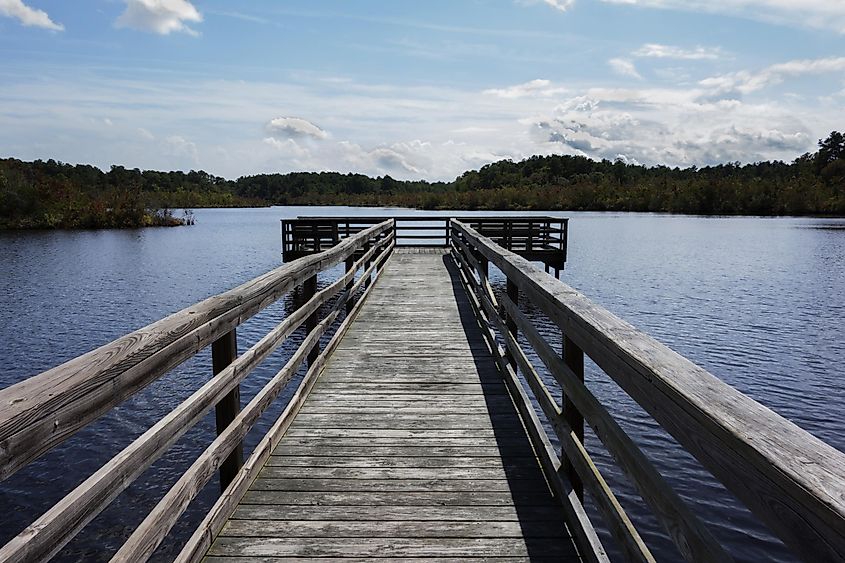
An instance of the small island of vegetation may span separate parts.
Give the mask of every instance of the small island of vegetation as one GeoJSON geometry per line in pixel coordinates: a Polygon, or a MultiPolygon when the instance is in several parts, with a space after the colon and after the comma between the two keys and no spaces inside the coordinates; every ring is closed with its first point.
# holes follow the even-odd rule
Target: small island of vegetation
{"type": "Polygon", "coordinates": [[[819,151],[802,155],[790,163],[779,161],[748,164],[733,163],[697,168],[650,167],[609,160],[596,161],[582,156],[535,156],[520,162],[505,160],[465,173],[451,182],[402,181],[386,176],[374,178],[363,175],[331,172],[252,175],[229,181],[202,171],[178,172],[143,171],[114,165],[107,173],[91,165],[73,165],[52,161],[25,162],[15,159],[0,159],[0,228],[132,228],[156,225],[179,225],[192,222],[191,216],[177,217],[169,210],[182,208],[284,205],[329,205],[392,206],[426,209],[485,210],[566,210],[666,212],[687,214],[754,215],[845,215],[845,135],[835,131],[819,142],[819,151]]]}

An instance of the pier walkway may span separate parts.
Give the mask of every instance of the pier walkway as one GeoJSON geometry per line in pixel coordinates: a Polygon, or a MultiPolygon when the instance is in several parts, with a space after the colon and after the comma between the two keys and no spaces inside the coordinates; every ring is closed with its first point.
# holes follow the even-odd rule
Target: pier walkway
{"type": "Polygon", "coordinates": [[[498,368],[482,336],[452,260],[445,252],[420,254],[403,249],[394,254],[364,307],[338,346],[297,417],[209,551],[208,562],[220,557],[378,557],[390,559],[433,557],[511,558],[548,557],[562,562],[577,556],[565,525],[561,506],[553,498],[498,368]]]}
{"type": "Polygon", "coordinates": [[[692,456],[714,479],[701,490],[722,486],[757,519],[749,535],[768,531],[804,561],[845,561],[845,455],[604,309],[558,279],[566,258],[568,223],[561,218],[508,216],[495,218],[299,218],[281,229],[286,264],[230,290],[209,298],[56,367],[0,390],[0,488],[5,480],[207,347],[212,350],[208,379],[178,381],[190,395],[44,513],[0,548],[0,562],[47,562],[177,443],[197,457],[158,499],[137,499],[141,524],[113,522],[114,530],[125,530],[122,547],[106,554],[116,563],[146,561],[165,543],[177,562],[252,563],[290,560],[561,561],[656,561],[638,525],[690,562],[732,562],[732,556],[671,483],[629,434],[585,378],[585,363],[592,361],[590,377],[610,380],[675,442],[660,457],[692,456]],[[236,329],[276,302],[275,326],[239,353],[236,329]],[[284,344],[284,363],[255,394],[241,401],[241,383],[284,344]],[[220,492],[190,536],[168,536],[200,493],[220,492]],[[642,502],[634,520],[615,496],[623,478],[627,495],[636,490],[642,502]],[[217,434],[179,440],[214,409],[217,434]],[[593,457],[598,449],[606,463],[615,463],[614,479],[607,481],[593,457]],[[260,420],[267,429],[246,453],[243,441],[260,420]],[[272,419],[267,410],[283,400],[272,419]]]}

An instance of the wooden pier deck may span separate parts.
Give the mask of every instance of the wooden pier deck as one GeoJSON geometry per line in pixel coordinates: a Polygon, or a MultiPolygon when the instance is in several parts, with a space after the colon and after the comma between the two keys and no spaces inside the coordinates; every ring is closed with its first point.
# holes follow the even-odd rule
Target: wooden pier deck
{"type": "Polygon", "coordinates": [[[294,422],[208,552],[207,561],[248,561],[267,557],[492,558],[499,560],[577,560],[576,551],[566,526],[561,505],[554,499],[497,366],[483,338],[451,258],[442,251],[399,249],[389,262],[366,304],[334,353],[294,422]]]}
{"type": "Polygon", "coordinates": [[[445,561],[570,560],[656,562],[650,546],[658,533],[678,551],[663,560],[730,562],[733,556],[614,416],[614,411],[585,379],[585,363],[591,360],[590,377],[608,378],[685,450],[663,453],[690,455],[757,517],[748,534],[767,530],[804,561],[845,561],[845,454],[783,418],[556,279],[564,265],[568,229],[566,219],[510,216],[502,218],[302,218],[285,223],[282,245],[291,262],[0,391],[0,488],[12,476],[208,346],[212,349],[208,378],[191,379],[197,389],[73,489],[0,548],[2,563],[30,563],[50,560],[214,409],[217,433],[163,495],[137,525],[126,523],[125,543],[108,555],[114,563],[147,561],[165,544],[179,563],[247,563],[311,559],[445,561]],[[592,456],[600,449],[662,530],[628,513],[592,456]],[[279,322],[239,354],[236,331],[253,316],[287,296],[279,322]],[[199,494],[219,487],[220,494],[188,539],[169,535],[199,494]],[[240,384],[286,342],[285,364],[243,405],[240,384]],[[243,443],[260,419],[270,425],[245,457],[243,443]],[[267,410],[282,396],[290,397],[274,419],[267,410]],[[428,243],[424,249],[402,247],[418,239],[428,243]],[[648,544],[637,529],[649,525],[648,544]]]}

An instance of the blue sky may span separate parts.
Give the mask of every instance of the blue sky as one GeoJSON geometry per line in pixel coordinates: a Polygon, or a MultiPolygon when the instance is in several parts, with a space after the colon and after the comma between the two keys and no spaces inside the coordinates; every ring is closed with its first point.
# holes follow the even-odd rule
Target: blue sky
{"type": "Polygon", "coordinates": [[[649,164],[682,166],[792,158],[814,149],[818,138],[845,127],[845,2],[841,0],[557,0],[299,1],[159,0],[0,0],[0,156],[94,164],[105,169],[113,163],[145,169],[200,169],[231,178],[246,174],[303,170],[338,170],[406,178],[447,179],[501,158],[521,159],[534,154],[577,154],[649,164]]]}

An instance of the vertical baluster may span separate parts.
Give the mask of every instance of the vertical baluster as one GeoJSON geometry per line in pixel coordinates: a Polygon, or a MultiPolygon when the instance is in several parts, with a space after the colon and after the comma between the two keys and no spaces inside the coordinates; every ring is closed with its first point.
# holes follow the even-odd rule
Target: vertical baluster
{"type": "Polygon", "coordinates": [[[528,232],[527,249],[525,249],[529,252],[533,251],[533,222],[529,220],[528,225],[528,232]]]}
{"type": "MultiPolygon", "coordinates": [[[[237,358],[237,347],[236,332],[234,328],[229,332],[225,334],[212,343],[212,371],[215,376],[222,371],[237,358]]],[[[240,388],[237,386],[218,402],[215,409],[217,435],[221,434],[237,416],[240,412],[240,388]]],[[[221,491],[222,493],[234,479],[243,464],[243,446],[241,442],[222,463],[219,470],[221,491]]]]}
{"type": "MultiPolygon", "coordinates": [[[[348,283],[347,283],[345,288],[347,292],[348,299],[346,303],[346,314],[349,315],[351,311],[354,306],[354,301],[353,297],[351,293],[352,286],[354,285],[354,274],[348,283]]],[[[354,254],[347,258],[345,262],[345,272],[348,273],[354,268],[355,261],[354,254]]]]}
{"type": "MultiPolygon", "coordinates": [[[[365,282],[364,283],[364,288],[369,288],[372,283],[372,273],[369,273],[365,282]]],[[[365,272],[369,268],[372,263],[372,257],[366,261],[363,267],[365,272]]],[[[372,245],[372,244],[369,240],[363,247],[364,253],[368,252],[372,245]]]]}
{"type": "MultiPolygon", "coordinates": [[[[317,292],[317,275],[315,274],[304,281],[303,286],[303,304],[307,303],[317,292]]],[[[317,325],[319,321],[319,307],[306,319],[305,328],[306,334],[310,333],[317,325]]],[[[318,341],[308,353],[308,362],[309,366],[315,362],[320,352],[320,346],[318,341]]]]}
{"type": "MultiPolygon", "coordinates": [[[[563,357],[566,364],[583,383],[584,380],[584,353],[574,342],[564,335],[563,344],[563,357]]],[[[570,399],[568,395],[564,394],[562,407],[563,417],[583,445],[584,442],[584,418],[570,399]]],[[[571,463],[562,454],[561,458],[563,462],[561,469],[565,472],[577,495],[583,502],[583,483],[571,463]]]]}

